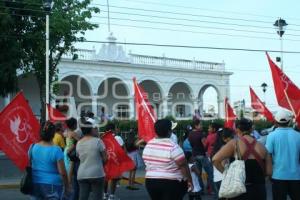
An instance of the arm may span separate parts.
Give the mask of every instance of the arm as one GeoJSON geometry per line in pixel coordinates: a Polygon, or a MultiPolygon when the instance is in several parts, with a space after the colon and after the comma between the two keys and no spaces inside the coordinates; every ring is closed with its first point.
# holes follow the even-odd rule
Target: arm
{"type": "Polygon", "coordinates": [[[68,175],[68,180],[70,186],[72,183],[73,176],[74,172],[74,162],[72,161],[70,161],[70,167],[68,175]]]}
{"type": "Polygon", "coordinates": [[[212,160],[213,164],[219,171],[223,173],[224,169],[224,166],[222,165],[222,161],[227,158],[229,158],[234,155],[235,147],[236,140],[232,140],[229,142],[218,151],[215,155],[212,160]]]}
{"type": "Polygon", "coordinates": [[[194,186],[193,185],[192,179],[189,169],[186,159],[183,156],[183,158],[177,161],[175,161],[181,171],[181,172],[183,175],[183,177],[187,178],[188,186],[189,190],[191,190],[192,191],[194,186]]]}
{"type": "Polygon", "coordinates": [[[64,162],[63,160],[59,160],[58,162],[57,160],[57,165],[58,171],[63,181],[64,187],[66,191],[66,192],[70,192],[70,187],[69,185],[67,173],[65,167],[64,162]]]}
{"type": "Polygon", "coordinates": [[[100,153],[100,154],[104,164],[106,163],[108,159],[106,151],[105,150],[101,152],[100,153]]]}
{"type": "Polygon", "coordinates": [[[266,174],[266,175],[271,177],[272,175],[272,166],[273,168],[272,163],[272,158],[271,154],[267,153],[265,160],[266,161],[265,165],[266,169],[265,168],[266,174]]]}

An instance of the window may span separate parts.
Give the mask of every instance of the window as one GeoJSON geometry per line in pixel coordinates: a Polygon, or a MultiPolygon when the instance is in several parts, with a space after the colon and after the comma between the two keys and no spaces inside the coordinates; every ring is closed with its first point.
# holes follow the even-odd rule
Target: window
{"type": "Polygon", "coordinates": [[[121,104],[117,106],[117,111],[116,109],[117,117],[120,121],[121,120],[125,120],[129,119],[129,106],[127,105],[121,104]]]}
{"type": "Polygon", "coordinates": [[[177,105],[176,108],[176,117],[185,117],[185,105],[177,105]]]}

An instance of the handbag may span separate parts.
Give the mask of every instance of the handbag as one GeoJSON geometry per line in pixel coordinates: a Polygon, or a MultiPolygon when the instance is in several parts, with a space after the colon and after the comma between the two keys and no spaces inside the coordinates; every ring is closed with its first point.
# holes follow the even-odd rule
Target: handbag
{"type": "Polygon", "coordinates": [[[34,144],[32,144],[30,148],[29,153],[30,165],[25,168],[25,171],[21,179],[20,185],[20,189],[21,193],[25,194],[26,195],[32,195],[33,193],[33,189],[32,172],[32,166],[31,168],[32,160],[32,151],[34,144]]]}
{"type": "Polygon", "coordinates": [[[245,164],[244,160],[241,159],[241,156],[238,144],[238,140],[236,140],[235,151],[235,159],[225,170],[223,174],[223,180],[222,180],[219,192],[219,198],[231,198],[236,197],[246,192],[245,180],[246,180],[245,168],[245,164]]]}

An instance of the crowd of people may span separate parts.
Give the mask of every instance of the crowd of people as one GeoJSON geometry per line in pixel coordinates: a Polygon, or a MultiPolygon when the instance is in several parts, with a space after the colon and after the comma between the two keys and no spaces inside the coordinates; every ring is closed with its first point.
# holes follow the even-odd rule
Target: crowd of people
{"type": "MultiPolygon", "coordinates": [[[[187,193],[190,200],[200,200],[204,194],[209,194],[215,199],[219,199],[218,194],[223,178],[223,173],[226,168],[235,158],[237,150],[245,164],[246,181],[245,182],[246,192],[231,199],[244,200],[267,200],[266,182],[269,176],[272,186],[273,200],[286,200],[288,195],[291,200],[300,200],[300,133],[290,126],[292,122],[292,116],[287,110],[279,110],[274,117],[274,126],[264,142],[260,141],[258,133],[254,131],[252,121],[244,118],[237,120],[235,130],[223,127],[215,122],[211,122],[208,128],[208,133],[204,132],[200,118],[194,118],[192,124],[187,128],[182,142],[179,142],[174,130],[177,124],[167,119],[157,120],[154,126],[156,137],[146,143],[141,140],[137,140],[135,131],[131,130],[126,140],[115,134],[116,140],[134,162],[136,167],[129,172],[128,190],[136,190],[134,183],[136,169],[145,165],[145,185],[151,200],[182,200],[187,193]],[[144,144],[142,159],[137,146],[144,144]],[[203,169],[207,174],[205,182],[203,169]]],[[[99,137],[98,131],[93,120],[93,114],[78,121],[73,118],[66,120],[65,124],[46,122],[41,131],[41,141],[31,146],[28,153],[32,163],[34,188],[33,199],[62,199],[60,198],[84,200],[88,199],[115,199],[116,186],[121,177],[117,177],[110,181],[110,193],[108,189],[109,184],[105,178],[104,167],[107,157],[105,145],[99,137]]],[[[105,130],[115,132],[116,128],[112,123],[108,123],[105,130]]]]}

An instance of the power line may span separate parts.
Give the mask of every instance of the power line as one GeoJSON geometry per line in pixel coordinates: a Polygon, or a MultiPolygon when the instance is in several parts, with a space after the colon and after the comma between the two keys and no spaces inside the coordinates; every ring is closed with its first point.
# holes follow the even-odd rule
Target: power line
{"type": "MultiPolygon", "coordinates": [[[[218,47],[200,46],[179,45],[164,44],[146,43],[141,43],[123,42],[114,42],[117,44],[124,45],[143,46],[165,47],[178,48],[182,48],[201,49],[222,50],[238,51],[257,52],[264,52],[281,53],[279,52],[294,54],[300,54],[300,51],[282,51],[266,49],[255,49],[237,48],[232,48],[218,47]]],[[[109,41],[101,41],[87,40],[82,42],[87,43],[99,43],[103,44],[110,43],[109,41]]]]}
{"type": "MultiPolygon", "coordinates": [[[[277,30],[275,27],[251,25],[238,24],[234,23],[219,22],[213,21],[202,20],[192,19],[182,18],[170,17],[154,15],[147,15],[135,13],[122,12],[110,11],[110,13],[121,14],[121,15],[138,16],[152,18],[164,19],[181,21],[196,22],[200,22],[214,24],[226,25],[233,26],[237,26],[241,27],[265,29],[270,29],[277,30]]],[[[300,32],[300,29],[289,29],[289,31],[296,31],[300,32]]],[[[94,17],[101,18],[101,16],[92,16],[94,17]]],[[[105,10],[101,10],[101,12],[108,12],[105,10]]]]}
{"type": "MultiPolygon", "coordinates": [[[[227,11],[223,10],[211,9],[200,7],[196,7],[198,6],[193,7],[181,5],[170,4],[166,3],[156,2],[150,1],[152,2],[147,1],[135,0],[126,0],[126,2],[131,2],[143,4],[158,5],[167,7],[182,8],[190,9],[195,10],[201,10],[215,12],[223,13],[228,14],[244,15],[247,16],[261,17],[273,19],[277,18],[277,16],[262,15],[250,13],[245,13],[233,11],[227,11]]],[[[286,19],[295,20],[300,20],[299,18],[288,18],[286,19]]]]}
{"type": "MultiPolygon", "coordinates": [[[[165,22],[155,21],[143,20],[137,19],[139,20],[134,19],[124,18],[119,18],[111,17],[110,19],[125,21],[140,22],[147,23],[158,24],[169,25],[182,26],[187,27],[202,28],[209,29],[224,30],[240,32],[255,33],[259,33],[263,34],[274,35],[275,33],[261,31],[245,30],[229,28],[216,27],[208,26],[191,25],[179,23],[173,23],[165,22]]],[[[300,35],[291,34],[287,34],[285,35],[300,37],[300,35]]],[[[94,17],[103,19],[102,17],[94,16],[94,17]]]]}
{"type": "MultiPolygon", "coordinates": [[[[120,6],[110,5],[110,7],[118,8],[121,9],[125,9],[139,11],[150,12],[161,13],[166,14],[166,13],[170,14],[179,15],[188,16],[199,17],[212,18],[216,19],[240,21],[251,22],[262,23],[269,24],[274,23],[269,21],[254,20],[238,18],[226,17],[214,16],[208,15],[190,14],[179,12],[174,12],[163,10],[154,10],[150,9],[134,8],[124,6],[120,6]]],[[[105,6],[107,5],[101,4],[92,4],[91,5],[101,6],[105,6]]]]}
{"type": "MultiPolygon", "coordinates": [[[[265,37],[259,36],[261,37],[255,36],[242,35],[232,34],[220,33],[210,32],[198,31],[182,30],[167,28],[162,28],[146,26],[142,26],[123,24],[111,23],[111,25],[127,27],[136,28],[148,29],[155,30],[160,30],[176,32],[182,32],[198,34],[213,35],[222,36],[237,37],[255,39],[259,39],[274,40],[278,40],[278,38],[273,38],[265,37]]],[[[287,41],[300,42],[300,40],[290,39],[285,39],[285,41],[287,41]]],[[[106,23],[102,23],[92,22],[101,25],[107,25],[106,23]]]]}

